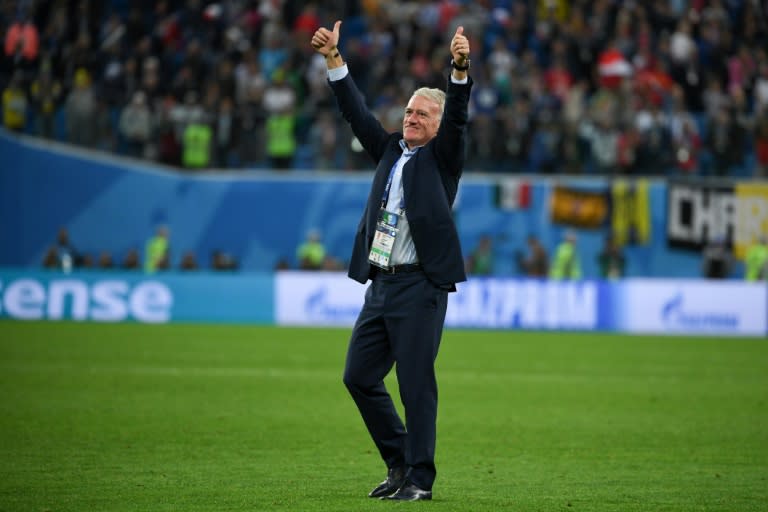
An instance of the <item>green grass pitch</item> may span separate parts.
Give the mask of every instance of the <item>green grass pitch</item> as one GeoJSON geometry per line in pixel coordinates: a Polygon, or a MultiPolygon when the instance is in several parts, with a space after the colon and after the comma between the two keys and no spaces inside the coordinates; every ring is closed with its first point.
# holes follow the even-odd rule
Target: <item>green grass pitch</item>
{"type": "Polygon", "coordinates": [[[409,508],[445,511],[768,511],[768,340],[627,336],[597,333],[446,330],[438,361],[440,399],[437,454],[438,475],[432,502],[405,504],[373,500],[365,496],[386,472],[341,381],[348,329],[297,329],[252,326],[31,323],[0,321],[0,512],[126,511],[380,511],[409,508]]]}

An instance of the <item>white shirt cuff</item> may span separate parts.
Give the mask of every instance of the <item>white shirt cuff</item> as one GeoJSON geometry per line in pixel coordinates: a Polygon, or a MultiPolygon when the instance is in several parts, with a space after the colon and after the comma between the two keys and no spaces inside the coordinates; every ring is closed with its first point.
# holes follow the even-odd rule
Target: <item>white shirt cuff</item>
{"type": "Polygon", "coordinates": [[[348,68],[346,64],[344,64],[340,67],[327,70],[328,76],[329,81],[337,81],[342,79],[347,76],[348,72],[348,68]]]}

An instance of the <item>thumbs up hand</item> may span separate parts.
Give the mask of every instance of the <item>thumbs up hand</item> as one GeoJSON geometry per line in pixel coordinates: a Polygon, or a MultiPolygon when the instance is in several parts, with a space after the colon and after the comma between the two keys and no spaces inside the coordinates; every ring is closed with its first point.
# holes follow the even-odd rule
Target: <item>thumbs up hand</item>
{"type": "Polygon", "coordinates": [[[337,47],[339,39],[340,27],[342,22],[338,20],[334,23],[333,31],[323,27],[319,28],[314,34],[311,40],[312,47],[319,53],[327,57],[331,51],[337,47]]]}
{"type": "Polygon", "coordinates": [[[451,41],[450,48],[451,55],[456,63],[461,66],[465,65],[469,58],[470,52],[470,47],[468,38],[463,33],[463,26],[459,26],[456,31],[451,41]]]}

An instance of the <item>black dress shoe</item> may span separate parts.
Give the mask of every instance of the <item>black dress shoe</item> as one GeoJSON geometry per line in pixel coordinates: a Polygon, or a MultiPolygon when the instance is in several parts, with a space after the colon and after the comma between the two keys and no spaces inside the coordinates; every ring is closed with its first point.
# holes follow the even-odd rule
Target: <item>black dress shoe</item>
{"type": "Polygon", "coordinates": [[[382,498],[382,499],[407,501],[428,500],[432,500],[432,492],[422,489],[410,482],[406,481],[396,492],[388,496],[382,498]]]}
{"type": "Polygon", "coordinates": [[[405,468],[390,468],[386,479],[382,482],[368,494],[369,497],[374,498],[381,498],[386,497],[394,493],[402,486],[405,481],[405,468]]]}

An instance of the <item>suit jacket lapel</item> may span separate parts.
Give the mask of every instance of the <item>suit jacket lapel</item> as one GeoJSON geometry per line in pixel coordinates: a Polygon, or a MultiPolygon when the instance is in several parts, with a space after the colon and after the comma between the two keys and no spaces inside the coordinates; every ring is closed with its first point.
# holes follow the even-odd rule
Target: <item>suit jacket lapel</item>
{"type": "MultiPolygon", "coordinates": [[[[400,156],[400,153],[389,149],[380,162],[380,164],[374,176],[369,203],[368,221],[370,230],[375,229],[375,224],[381,205],[382,198],[391,169],[400,156]]],[[[399,152],[399,145],[397,149],[399,152]]]]}
{"type": "Polygon", "coordinates": [[[402,179],[403,187],[405,198],[406,204],[409,200],[409,196],[413,188],[412,186],[415,173],[415,168],[419,153],[420,149],[407,161],[403,168],[403,172],[402,179]]]}

